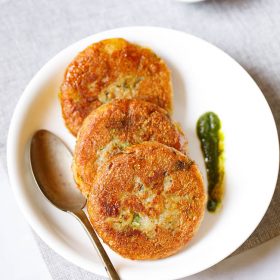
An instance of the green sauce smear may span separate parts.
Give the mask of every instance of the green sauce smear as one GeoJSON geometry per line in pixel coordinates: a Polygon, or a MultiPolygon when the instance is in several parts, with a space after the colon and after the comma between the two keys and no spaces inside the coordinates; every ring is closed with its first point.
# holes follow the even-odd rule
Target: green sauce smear
{"type": "Polygon", "coordinates": [[[207,112],[200,117],[197,122],[197,135],[200,140],[206,168],[208,183],[208,197],[207,208],[209,212],[214,212],[221,206],[222,200],[224,193],[224,173],[225,175],[224,166],[224,136],[221,129],[221,122],[219,118],[215,113],[211,112],[207,112]]]}

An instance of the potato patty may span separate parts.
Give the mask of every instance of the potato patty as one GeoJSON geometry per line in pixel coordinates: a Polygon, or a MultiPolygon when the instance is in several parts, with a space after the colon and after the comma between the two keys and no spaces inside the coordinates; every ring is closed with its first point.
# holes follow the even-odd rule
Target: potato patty
{"type": "Polygon", "coordinates": [[[94,186],[91,190],[87,206],[90,219],[93,226],[101,238],[115,251],[126,258],[135,259],[156,259],[166,257],[173,254],[184,247],[191,239],[198,228],[203,217],[206,198],[201,174],[196,164],[186,156],[174,149],[156,142],[144,142],[126,148],[119,154],[114,156],[102,166],[98,173],[94,186]]]}
{"type": "Polygon", "coordinates": [[[66,125],[72,134],[76,136],[86,116],[94,109],[116,98],[139,98],[156,104],[170,112],[172,107],[172,91],[170,73],[164,61],[149,49],[130,43],[123,39],[117,38],[100,41],[93,44],[77,55],[67,68],[63,80],[60,91],[60,97],[63,116],[66,125]]]}
{"type": "Polygon", "coordinates": [[[119,152],[129,145],[140,143],[144,141],[156,141],[175,148],[185,153],[187,144],[183,133],[178,126],[173,124],[167,112],[155,104],[137,99],[119,99],[103,105],[91,113],[85,120],[79,132],[74,153],[73,168],[74,175],[76,182],[84,195],[87,195],[92,184],[98,168],[100,168],[105,161],[113,155],[119,152]]]}

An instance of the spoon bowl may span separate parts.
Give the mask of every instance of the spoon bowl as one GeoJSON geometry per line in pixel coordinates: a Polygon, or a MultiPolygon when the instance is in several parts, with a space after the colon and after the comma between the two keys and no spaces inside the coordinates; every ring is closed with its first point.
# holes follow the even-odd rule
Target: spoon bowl
{"type": "Polygon", "coordinates": [[[44,130],[39,130],[34,135],[31,142],[30,155],[31,164],[34,176],[38,185],[43,193],[54,206],[64,211],[75,211],[84,207],[86,203],[86,199],[79,190],[74,182],[71,170],[72,160],[72,155],[70,151],[60,139],[51,132],[44,130]]]}

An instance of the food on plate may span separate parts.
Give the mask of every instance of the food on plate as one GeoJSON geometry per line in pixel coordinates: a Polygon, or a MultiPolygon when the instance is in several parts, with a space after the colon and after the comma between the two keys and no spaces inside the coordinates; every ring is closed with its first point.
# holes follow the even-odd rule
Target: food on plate
{"type": "Polygon", "coordinates": [[[196,164],[189,158],[175,149],[156,142],[145,142],[125,148],[118,154],[110,158],[99,170],[90,193],[87,206],[90,219],[93,226],[101,238],[115,251],[126,258],[142,260],[163,258],[171,255],[183,248],[190,241],[197,230],[203,217],[206,198],[201,174],[196,164]]]}
{"type": "Polygon", "coordinates": [[[119,99],[103,105],[93,111],[85,120],[80,130],[78,135],[74,154],[73,169],[75,180],[83,194],[87,196],[96,175],[97,170],[101,167],[108,158],[122,151],[128,146],[146,141],[157,141],[180,151],[186,154],[187,143],[182,131],[178,125],[173,123],[167,112],[155,104],[137,99],[119,99]]]}
{"type": "Polygon", "coordinates": [[[219,118],[215,113],[211,112],[207,112],[201,116],[197,122],[197,134],[201,142],[201,147],[203,154],[207,173],[208,185],[208,197],[207,208],[210,212],[214,212],[221,206],[222,200],[224,193],[224,176],[225,172],[224,169],[224,138],[223,133],[221,129],[221,122],[219,118]]]}
{"type": "Polygon", "coordinates": [[[151,50],[137,45],[120,38],[113,38],[100,41],[91,45],[77,55],[67,67],[60,89],[60,99],[63,118],[68,129],[77,139],[74,153],[72,169],[77,186],[88,199],[87,208],[92,225],[101,238],[115,251],[126,258],[142,260],[163,258],[174,254],[187,245],[197,231],[204,214],[206,199],[202,177],[197,165],[187,155],[187,141],[179,125],[173,122],[169,115],[172,109],[173,96],[170,71],[164,61],[151,50]]]}
{"type": "Polygon", "coordinates": [[[137,45],[120,38],[113,38],[104,40],[91,45],[77,55],[67,68],[64,77],[60,90],[60,98],[63,116],[66,126],[74,136],[76,136],[86,116],[95,108],[114,99],[129,98],[135,98],[145,100],[154,103],[170,112],[172,108],[172,89],[170,72],[164,61],[160,58],[151,50],[137,45]]]}

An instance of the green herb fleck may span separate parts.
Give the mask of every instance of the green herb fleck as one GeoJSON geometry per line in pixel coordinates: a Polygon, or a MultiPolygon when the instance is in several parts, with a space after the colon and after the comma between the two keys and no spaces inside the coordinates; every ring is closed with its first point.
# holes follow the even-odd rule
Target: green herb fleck
{"type": "Polygon", "coordinates": [[[138,213],[134,213],[133,215],[132,226],[137,226],[135,227],[140,226],[141,218],[139,214],[138,213]]]}

